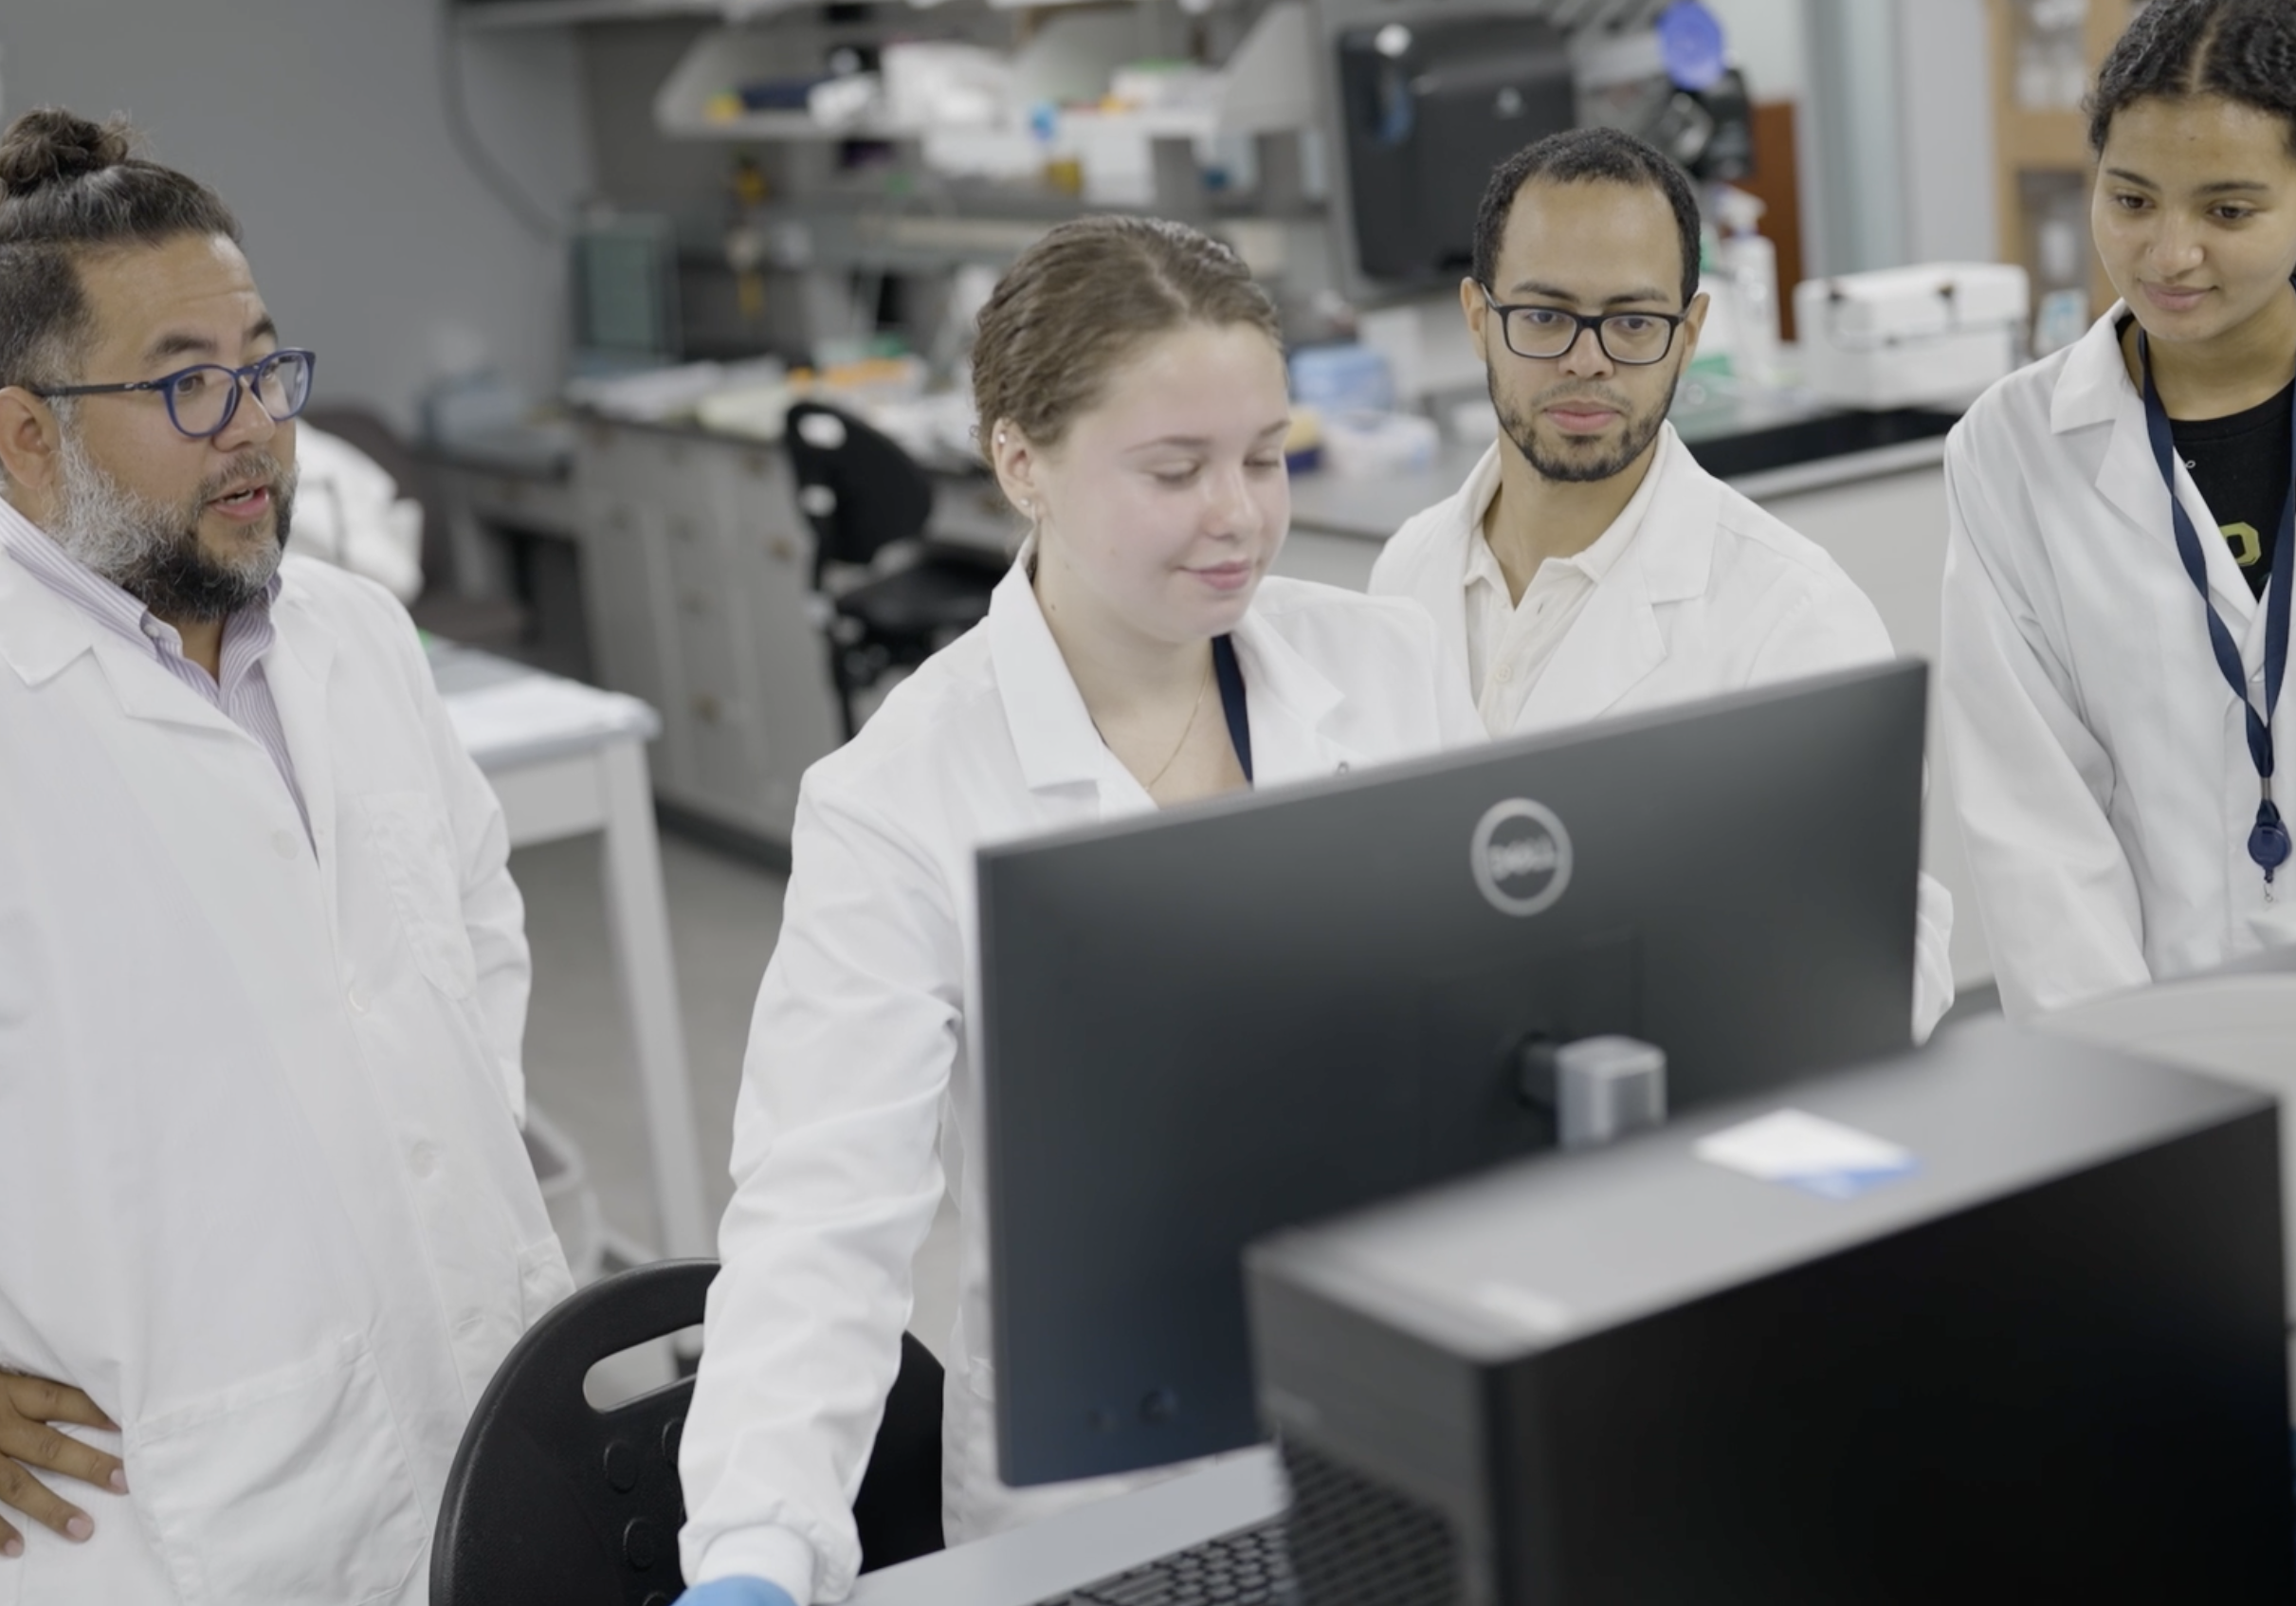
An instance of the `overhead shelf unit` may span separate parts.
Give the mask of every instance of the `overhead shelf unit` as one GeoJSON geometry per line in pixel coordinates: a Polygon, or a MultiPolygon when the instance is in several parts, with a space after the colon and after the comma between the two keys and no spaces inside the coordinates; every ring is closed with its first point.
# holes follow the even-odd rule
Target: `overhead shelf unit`
{"type": "Polygon", "coordinates": [[[727,0],[456,0],[452,14],[459,27],[480,30],[557,27],[590,22],[723,16],[728,15],[727,0]]]}
{"type": "MultiPolygon", "coordinates": [[[[1310,127],[1316,112],[1310,68],[1313,31],[1307,0],[1278,0],[1261,14],[1228,64],[1215,103],[1123,111],[1063,111],[1059,117],[1074,125],[1087,124],[1101,135],[1128,134],[1143,139],[1196,139],[1221,134],[1250,134],[1310,127]]],[[[750,140],[903,138],[980,134],[978,127],[946,127],[878,117],[826,122],[799,110],[751,111],[729,117],[714,112],[729,89],[787,74],[787,58],[769,27],[731,27],[708,31],[696,40],[656,93],[655,124],[665,135],[681,138],[750,140]]],[[[1027,83],[1031,46],[1015,56],[1016,75],[1027,83]]]]}

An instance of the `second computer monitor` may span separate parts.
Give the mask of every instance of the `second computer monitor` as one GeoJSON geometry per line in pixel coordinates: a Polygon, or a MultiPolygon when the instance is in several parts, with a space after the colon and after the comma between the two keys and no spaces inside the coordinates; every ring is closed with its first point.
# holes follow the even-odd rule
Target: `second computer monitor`
{"type": "Polygon", "coordinates": [[[1231,1449],[1258,1438],[1242,1289],[1241,1248],[1259,1235],[1551,1145],[1553,1116],[1522,1094],[1527,1048],[1615,1031],[1665,1049],[1673,1109],[1759,1089],[1907,1046],[1910,1031],[1925,700],[1923,666],[1892,664],[1304,786],[983,851],[979,857],[986,1159],[1000,1468],[1018,1486],[1133,1469],[1231,1449]]]}

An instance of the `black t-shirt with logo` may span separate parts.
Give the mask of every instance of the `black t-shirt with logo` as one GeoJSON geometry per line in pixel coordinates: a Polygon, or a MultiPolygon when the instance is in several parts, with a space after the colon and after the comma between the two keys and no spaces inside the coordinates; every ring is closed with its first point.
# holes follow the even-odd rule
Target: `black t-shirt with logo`
{"type": "Polygon", "coordinates": [[[2172,435],[2178,449],[2255,594],[2262,597],[2268,582],[2283,507],[2291,491],[2291,411],[2296,409],[2296,382],[2258,407],[2224,417],[2200,421],[2172,421],[2172,435]]]}

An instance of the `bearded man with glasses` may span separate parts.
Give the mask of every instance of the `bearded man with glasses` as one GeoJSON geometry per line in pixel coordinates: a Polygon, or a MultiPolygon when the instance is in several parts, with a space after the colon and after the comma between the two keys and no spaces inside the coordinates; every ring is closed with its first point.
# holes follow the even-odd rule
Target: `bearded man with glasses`
{"type": "MultiPolygon", "coordinates": [[[[1876,609],[1826,553],[1701,468],[1666,419],[1709,304],[1699,289],[1701,213],[1685,173],[1655,148],[1618,131],[1592,127],[1557,134],[1516,153],[1492,174],[1474,228],[1472,274],[1459,285],[1463,317],[1485,369],[1501,436],[1454,496],[1410,520],[1384,547],[1370,590],[1413,597],[1433,616],[1453,673],[1463,678],[1493,737],[1539,731],[1888,659],[1893,648],[1876,609]]],[[[1922,1039],[1952,1001],[1950,895],[1922,876],[1913,1034],[1922,1039]]]]}
{"type": "Polygon", "coordinates": [[[0,1242],[0,1597],[30,1602],[419,1602],[437,1503],[465,1419],[502,1355],[571,1282],[519,1133],[528,958],[500,805],[454,737],[408,616],[381,587],[309,559],[286,556],[295,490],[295,423],[311,392],[313,354],[281,344],[221,200],[188,176],[132,155],[127,130],[41,110],[0,135],[0,1216],[16,1225],[0,1242]]]}

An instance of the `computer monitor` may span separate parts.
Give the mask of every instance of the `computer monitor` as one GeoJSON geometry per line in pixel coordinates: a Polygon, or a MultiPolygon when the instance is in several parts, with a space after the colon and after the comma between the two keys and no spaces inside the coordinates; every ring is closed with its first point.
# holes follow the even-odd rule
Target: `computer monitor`
{"type": "Polygon", "coordinates": [[[1157,1466],[1257,1440],[1239,1253],[1253,1237],[1550,1146],[1554,1122],[1519,1094],[1523,1046],[1618,1031],[1663,1047],[1677,1110],[1906,1047],[1910,1031],[1926,669],[1887,665],[981,851],[978,855],[985,1136],[1000,1472],[1021,1486],[1157,1466]]]}

